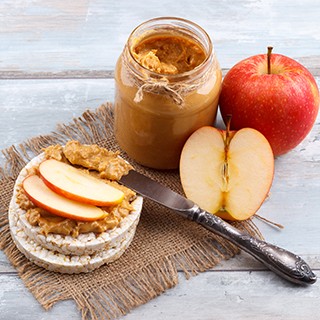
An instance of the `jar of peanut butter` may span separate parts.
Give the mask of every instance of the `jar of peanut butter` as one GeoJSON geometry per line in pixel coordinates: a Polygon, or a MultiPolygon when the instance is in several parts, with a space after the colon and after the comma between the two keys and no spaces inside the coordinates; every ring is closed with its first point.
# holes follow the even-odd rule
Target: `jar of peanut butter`
{"type": "Polygon", "coordinates": [[[148,167],[159,169],[174,169],[178,167],[182,148],[186,140],[195,130],[206,125],[213,125],[216,115],[222,75],[210,38],[202,28],[190,21],[178,18],[165,17],[153,19],[143,23],[133,30],[118,60],[115,71],[115,121],[114,128],[116,138],[121,148],[132,158],[139,163],[148,167]]]}

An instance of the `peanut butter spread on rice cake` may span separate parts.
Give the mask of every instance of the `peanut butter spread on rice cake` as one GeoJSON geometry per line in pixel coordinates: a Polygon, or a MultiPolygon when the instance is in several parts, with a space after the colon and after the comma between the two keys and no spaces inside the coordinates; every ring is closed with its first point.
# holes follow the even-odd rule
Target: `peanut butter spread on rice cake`
{"type": "MultiPolygon", "coordinates": [[[[46,159],[52,158],[72,165],[91,174],[116,188],[120,189],[124,194],[124,200],[118,205],[101,208],[109,214],[104,218],[99,220],[88,222],[74,220],[61,217],[50,213],[36,206],[29,200],[22,187],[19,190],[17,197],[17,202],[21,209],[26,210],[26,217],[29,223],[33,226],[39,226],[44,235],[52,233],[77,237],[79,234],[92,232],[99,233],[112,229],[118,226],[122,219],[126,217],[133,209],[131,203],[136,197],[135,192],[117,183],[120,178],[129,172],[132,168],[129,164],[122,159],[118,157],[119,153],[115,152],[109,151],[96,145],[82,145],[77,141],[69,141],[65,146],[55,145],[44,149],[46,159]]],[[[32,168],[32,173],[38,173],[38,168],[32,168]]]]}

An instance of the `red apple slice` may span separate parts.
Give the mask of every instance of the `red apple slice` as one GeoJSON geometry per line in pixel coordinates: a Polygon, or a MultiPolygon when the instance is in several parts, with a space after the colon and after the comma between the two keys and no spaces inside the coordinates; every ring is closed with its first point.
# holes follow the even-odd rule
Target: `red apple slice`
{"type": "Polygon", "coordinates": [[[186,196],[207,211],[229,220],[244,220],[255,214],[267,196],[272,183],[274,171],[274,159],[272,150],[266,138],[256,130],[247,128],[235,132],[221,131],[212,127],[203,127],[192,134],[186,143],[181,154],[180,169],[181,182],[186,196]]]}
{"type": "Polygon", "coordinates": [[[84,172],[67,164],[53,159],[49,159],[40,164],[39,169],[41,177],[46,185],[55,192],[62,195],[67,198],[81,202],[98,206],[108,206],[118,204],[123,200],[124,196],[123,192],[84,172]]]}
{"type": "Polygon", "coordinates": [[[102,209],[92,205],[82,203],[68,199],[56,193],[46,186],[42,179],[36,175],[32,175],[23,180],[23,187],[27,195],[32,202],[37,206],[53,214],[67,218],[84,221],[92,221],[97,220],[102,218],[107,214],[102,209]]]}

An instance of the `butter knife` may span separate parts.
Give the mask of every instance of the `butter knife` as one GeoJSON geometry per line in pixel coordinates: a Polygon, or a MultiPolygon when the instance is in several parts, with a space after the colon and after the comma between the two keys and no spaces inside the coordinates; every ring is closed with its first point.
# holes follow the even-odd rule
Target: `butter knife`
{"type": "Polygon", "coordinates": [[[185,198],[157,182],[133,170],[131,170],[128,174],[122,177],[119,182],[124,185],[134,190],[141,195],[177,212],[180,215],[201,225],[207,229],[228,240],[254,257],[275,273],[287,280],[300,285],[312,284],[316,282],[317,278],[307,263],[300,257],[284,249],[253,237],[246,233],[242,232],[217,216],[207,212],[190,200],[185,198]]]}

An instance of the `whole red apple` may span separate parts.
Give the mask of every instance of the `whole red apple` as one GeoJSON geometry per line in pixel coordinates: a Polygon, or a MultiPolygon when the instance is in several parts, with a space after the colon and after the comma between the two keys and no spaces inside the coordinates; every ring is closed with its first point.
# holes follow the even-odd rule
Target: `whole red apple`
{"type": "Polygon", "coordinates": [[[316,119],[319,107],[319,90],[313,76],[306,68],[296,61],[288,57],[278,54],[271,54],[272,47],[268,47],[268,54],[262,54],[253,56],[241,61],[231,68],[224,78],[219,102],[221,114],[225,123],[228,115],[232,115],[231,129],[236,130],[246,127],[251,127],[261,132],[268,140],[273,150],[275,156],[285,153],[297,146],[306,136],[311,129],[316,119]]]}

